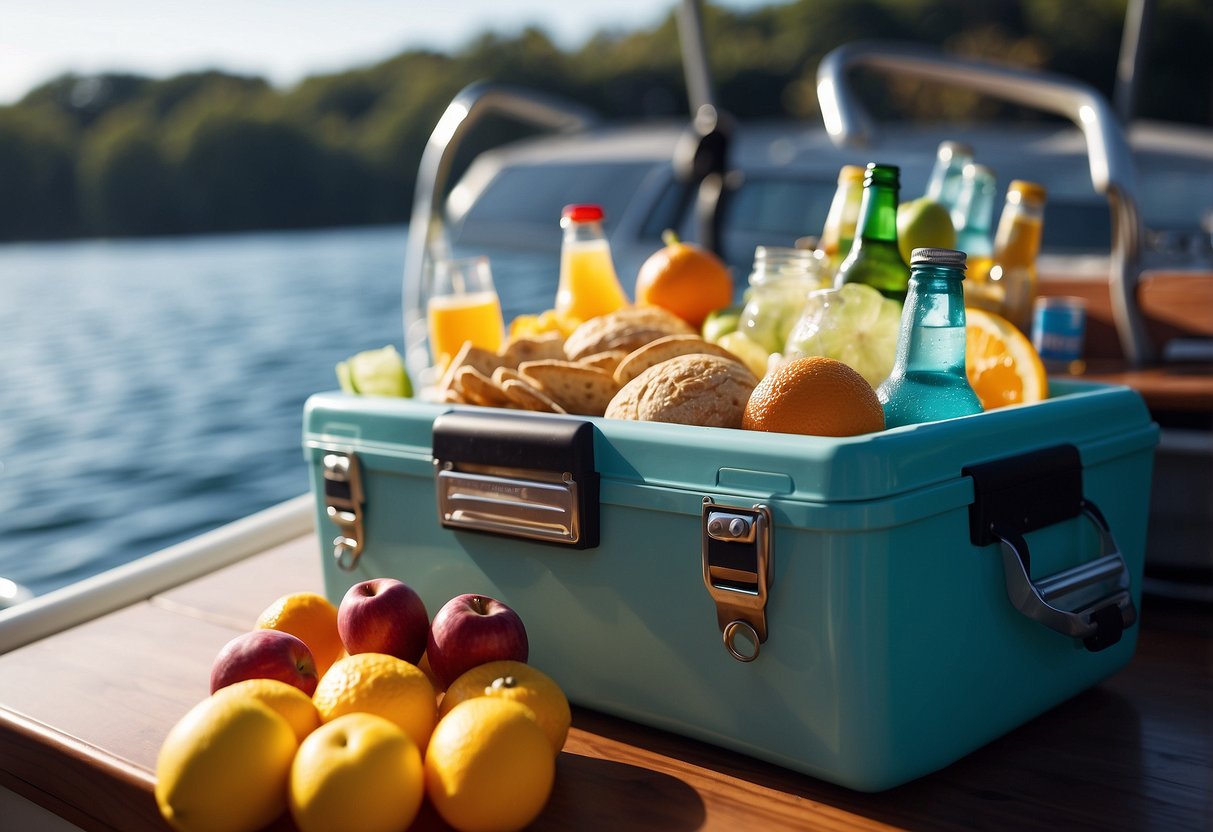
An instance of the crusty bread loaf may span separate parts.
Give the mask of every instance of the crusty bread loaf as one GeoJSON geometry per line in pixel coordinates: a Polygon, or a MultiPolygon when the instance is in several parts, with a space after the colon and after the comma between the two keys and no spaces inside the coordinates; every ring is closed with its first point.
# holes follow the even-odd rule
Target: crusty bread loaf
{"type": "Polygon", "coordinates": [[[650,367],[681,355],[698,354],[709,354],[737,361],[741,360],[732,353],[695,335],[668,335],[650,342],[628,354],[614,370],[614,378],[621,387],[650,367]]]}
{"type": "Polygon", "coordinates": [[[708,354],[690,354],[676,357],[650,367],[622,387],[606,407],[605,415],[610,418],[665,422],[705,426],[739,428],[746,404],[758,380],[750,370],[736,360],[708,354]]]}
{"type": "Polygon", "coordinates": [[[672,334],[693,334],[693,330],[681,319],[657,307],[626,307],[615,312],[593,318],[580,325],[569,335],[564,344],[564,352],[569,361],[575,361],[594,354],[614,350],[629,352],[655,339],[672,334]]]}

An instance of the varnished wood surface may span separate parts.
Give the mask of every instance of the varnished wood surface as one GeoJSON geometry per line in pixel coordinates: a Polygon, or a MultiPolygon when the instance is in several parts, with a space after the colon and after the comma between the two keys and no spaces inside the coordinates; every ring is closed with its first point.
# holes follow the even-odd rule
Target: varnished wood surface
{"type": "MultiPolygon", "coordinates": [[[[556,787],[536,830],[725,830],[976,829],[1213,830],[1213,616],[1209,609],[1146,603],[1137,656],[1126,670],[941,771],[880,795],[860,794],[731,752],[587,710],[575,709],[573,730],[558,763],[556,787]]],[[[0,656],[0,783],[87,829],[134,831],[165,829],[151,798],[152,771],[159,744],[173,723],[206,694],[210,661],[224,642],[249,627],[259,611],[283,592],[321,588],[317,546],[309,536],[56,636],[0,656]]],[[[415,829],[445,828],[427,807],[415,829]]]]}
{"type": "MultiPolygon", "coordinates": [[[[1087,306],[1087,323],[1084,344],[1085,369],[1080,377],[1095,382],[1126,385],[1138,391],[1152,411],[1207,414],[1213,411],[1213,364],[1206,362],[1175,362],[1135,368],[1128,365],[1123,356],[1113,320],[1111,300],[1107,282],[1068,278],[1063,275],[1041,275],[1041,294],[1081,297],[1087,306]]],[[[1177,273],[1154,271],[1143,274],[1138,294],[1147,335],[1160,355],[1168,342],[1177,338],[1208,338],[1213,335],[1213,273],[1177,273]]]]}

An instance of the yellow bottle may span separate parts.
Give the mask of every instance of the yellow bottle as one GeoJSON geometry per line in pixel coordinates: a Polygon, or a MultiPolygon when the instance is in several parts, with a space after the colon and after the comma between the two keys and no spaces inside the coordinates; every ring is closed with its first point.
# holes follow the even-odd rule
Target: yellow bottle
{"type": "Polygon", "coordinates": [[[1009,320],[1026,333],[1030,331],[1031,314],[1038,287],[1036,261],[1040,248],[1046,190],[1041,184],[1015,179],[1009,184],[995,239],[993,255],[987,262],[975,261],[970,268],[974,292],[966,292],[966,303],[993,311],[1009,320]]]}
{"type": "Polygon", "coordinates": [[[840,169],[836,192],[830,206],[819,243],[819,249],[827,256],[832,271],[836,271],[838,266],[848,253],[852,244],[858,219],[863,187],[864,167],[855,165],[845,165],[840,169]]]}
{"type": "Polygon", "coordinates": [[[628,300],[619,282],[613,263],[608,242],[602,230],[603,211],[598,205],[570,205],[565,207],[562,214],[561,225],[564,230],[559,283],[555,304],[557,314],[583,321],[601,315],[607,314],[628,305],[628,300]]]}

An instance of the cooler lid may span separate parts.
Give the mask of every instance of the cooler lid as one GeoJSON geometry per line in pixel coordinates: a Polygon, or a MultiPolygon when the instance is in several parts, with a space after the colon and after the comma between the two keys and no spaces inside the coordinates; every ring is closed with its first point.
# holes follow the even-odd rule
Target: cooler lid
{"type": "Polygon", "coordinates": [[[430,456],[433,419],[452,410],[506,413],[533,420],[578,420],[595,426],[593,463],[603,480],[697,491],[725,491],[820,503],[875,500],[959,479],[964,467],[1061,443],[1074,444],[1086,464],[1155,444],[1157,431],[1140,397],[1128,388],[1058,380],[1052,398],[1036,405],[1013,407],[962,418],[847,438],[814,437],[612,419],[531,414],[408,400],[321,394],[309,399],[305,417],[305,443],[342,444],[355,449],[410,456],[430,456]]]}

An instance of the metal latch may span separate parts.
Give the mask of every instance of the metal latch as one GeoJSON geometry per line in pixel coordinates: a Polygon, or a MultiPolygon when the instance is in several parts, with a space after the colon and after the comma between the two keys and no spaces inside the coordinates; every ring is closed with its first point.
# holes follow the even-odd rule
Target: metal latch
{"type": "Polygon", "coordinates": [[[716,605],[718,623],[725,648],[733,658],[743,662],[754,661],[767,637],[765,608],[773,572],[771,537],[772,523],[769,508],[761,503],[749,508],[716,505],[710,497],[704,497],[702,508],[702,559],[704,584],[716,605]],[[739,644],[739,637],[750,643],[751,647],[744,649],[739,644]]]}
{"type": "Polygon", "coordinates": [[[361,472],[357,455],[331,451],[324,454],[322,462],[325,506],[327,517],[339,528],[339,534],[333,540],[333,556],[339,568],[345,571],[353,571],[363,550],[364,538],[362,507],[364,500],[361,479],[361,472]]]}

